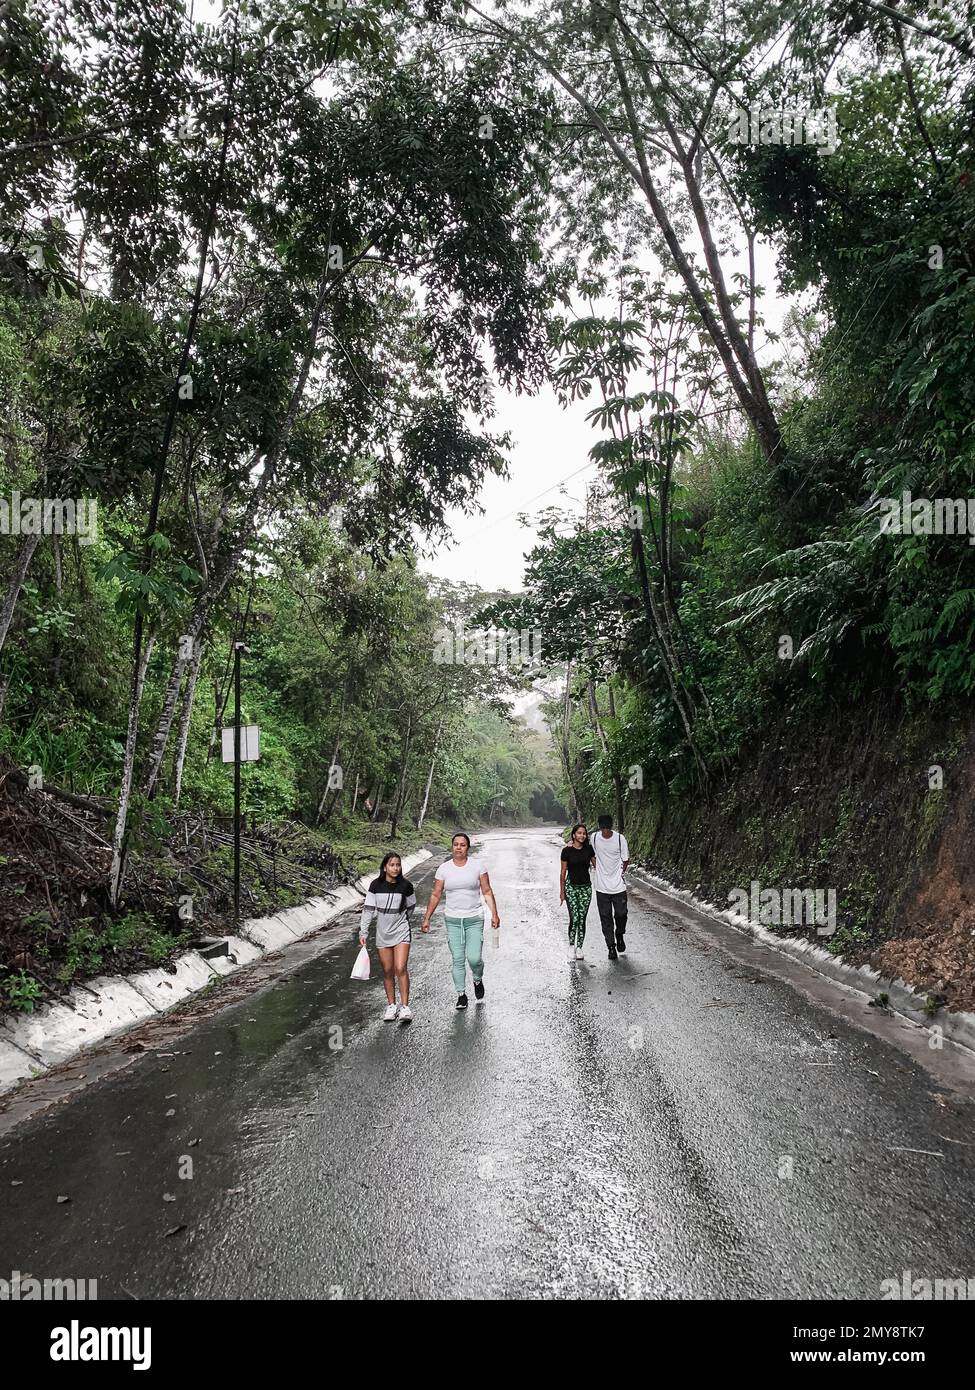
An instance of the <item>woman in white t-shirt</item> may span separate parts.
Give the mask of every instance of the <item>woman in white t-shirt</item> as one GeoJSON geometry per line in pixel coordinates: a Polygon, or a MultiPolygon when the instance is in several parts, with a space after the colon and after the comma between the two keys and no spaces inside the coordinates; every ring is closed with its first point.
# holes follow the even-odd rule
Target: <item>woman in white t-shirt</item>
{"type": "Polygon", "coordinates": [[[453,982],[458,993],[456,1009],[460,1010],[468,1008],[466,989],[466,969],[469,964],[474,982],[474,990],[477,1001],[483,1000],[485,992],[483,981],[483,935],[484,919],[481,897],[489,904],[492,914],[492,928],[497,930],[501,924],[487,869],[482,861],[470,857],[470,838],[462,831],[453,836],[451,858],[443,863],[437,871],[433,890],[421,929],[423,933],[429,933],[431,918],[445,892],[445,912],[448,942],[451,953],[453,982]]]}

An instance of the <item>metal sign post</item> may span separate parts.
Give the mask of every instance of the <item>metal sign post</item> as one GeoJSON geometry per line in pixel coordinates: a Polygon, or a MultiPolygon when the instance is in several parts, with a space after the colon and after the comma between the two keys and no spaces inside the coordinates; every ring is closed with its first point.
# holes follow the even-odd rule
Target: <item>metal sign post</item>
{"type": "Polygon", "coordinates": [[[234,720],[233,729],[222,729],[222,760],[234,763],[234,926],[235,932],[239,929],[241,793],[241,762],[246,761],[258,761],[260,754],[259,727],[253,726],[241,727],[241,655],[250,651],[243,642],[234,642],[234,720]]]}
{"type": "Polygon", "coordinates": [[[241,704],[240,682],[241,678],[241,651],[243,644],[235,641],[234,650],[234,839],[234,934],[238,934],[240,921],[239,908],[240,873],[240,808],[241,786],[241,740],[240,736],[241,704]]]}

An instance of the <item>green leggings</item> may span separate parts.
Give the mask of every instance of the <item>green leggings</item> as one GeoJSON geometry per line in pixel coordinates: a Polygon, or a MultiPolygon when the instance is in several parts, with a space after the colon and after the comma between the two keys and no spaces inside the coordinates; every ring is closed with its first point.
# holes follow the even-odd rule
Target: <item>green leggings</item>
{"type": "Polygon", "coordinates": [[[480,982],[483,974],[483,940],[484,918],[480,915],[461,918],[446,917],[447,937],[452,959],[452,973],[454,985],[458,995],[466,993],[466,963],[469,963],[475,983],[480,982]]]}
{"type": "Polygon", "coordinates": [[[592,896],[592,885],[574,885],[567,880],[564,889],[569,911],[569,946],[583,946],[586,927],[586,920],[592,896]]]}

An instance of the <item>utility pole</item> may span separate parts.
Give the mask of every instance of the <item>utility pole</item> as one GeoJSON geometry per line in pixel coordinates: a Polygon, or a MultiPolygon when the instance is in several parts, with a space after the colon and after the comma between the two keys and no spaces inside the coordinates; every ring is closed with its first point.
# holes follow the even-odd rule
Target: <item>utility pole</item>
{"type": "Polygon", "coordinates": [[[250,653],[249,647],[242,641],[235,640],[232,647],[234,663],[233,677],[234,699],[233,728],[221,728],[221,742],[222,762],[226,765],[232,762],[234,766],[233,819],[234,869],[233,905],[234,933],[238,935],[240,924],[240,849],[241,827],[241,765],[243,761],[254,762],[260,759],[260,730],[257,725],[241,728],[241,657],[250,653]]]}
{"type": "Polygon", "coordinates": [[[235,641],[234,646],[234,855],[234,933],[238,934],[240,923],[240,814],[241,792],[241,654],[249,650],[242,641],[235,641]]]}

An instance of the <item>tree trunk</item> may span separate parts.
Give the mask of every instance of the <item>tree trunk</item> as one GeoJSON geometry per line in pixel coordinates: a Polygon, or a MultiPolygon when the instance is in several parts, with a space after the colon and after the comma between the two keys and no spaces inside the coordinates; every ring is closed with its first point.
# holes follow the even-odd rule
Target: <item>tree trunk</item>
{"type": "Polygon", "coordinates": [[[382,799],[383,789],[383,784],[379,783],[377,789],[375,800],[369,818],[372,823],[376,822],[382,799]]]}
{"type": "MultiPolygon", "coordinates": [[[[618,771],[614,770],[614,782],[616,797],[619,833],[625,833],[625,801],[622,784],[622,780],[618,771]]],[[[616,716],[615,700],[611,680],[606,685],[608,698],[608,710],[610,718],[615,720],[616,716]]]]}
{"type": "MultiPolygon", "coordinates": [[[[357,760],[363,736],[361,731],[355,741],[348,762],[350,772],[353,767],[357,768],[355,785],[356,789],[351,809],[351,814],[355,813],[355,806],[358,799],[358,794],[360,778],[357,766],[357,760]]],[[[325,808],[322,824],[328,825],[344,788],[337,787],[333,789],[332,795],[325,808]]]]}
{"type": "Polygon", "coordinates": [[[588,703],[591,721],[594,729],[597,734],[601,749],[604,757],[608,758],[609,754],[608,743],[601,723],[595,691],[595,680],[590,677],[587,681],[587,689],[588,703]]]}
{"type": "Polygon", "coordinates": [[[578,821],[581,815],[581,805],[572,774],[571,752],[569,734],[571,711],[570,689],[571,665],[571,660],[566,667],[565,692],[563,706],[563,717],[561,735],[558,744],[562,759],[567,783],[574,801],[573,820],[578,821]]]}
{"type": "MultiPolygon", "coordinates": [[[[643,81],[658,116],[674,143],[703,247],[709,280],[721,321],[715,314],[709,298],[679,240],[652,177],[630,86],[615,37],[610,29],[608,43],[639,167],[626,162],[647,200],[680,275],[723,364],[730,383],[770,462],[778,465],[783,455],[781,430],[769,404],[762,374],[738,323],[727,290],[712,231],[690,158],[680,159],[682,147],[676,129],[659,103],[655,102],[652,84],[643,81]]],[[[632,56],[636,56],[631,36],[622,29],[632,56]]]]}
{"type": "Polygon", "coordinates": [[[219,679],[215,676],[213,680],[213,690],[214,712],[210,743],[207,756],[208,764],[214,754],[214,750],[221,748],[222,740],[222,710],[220,684],[219,679]]]}
{"type": "MultiPolygon", "coordinates": [[[[60,538],[55,531],[51,537],[55,587],[59,602],[63,594],[63,571],[62,550],[60,538]]],[[[63,649],[59,643],[52,666],[51,679],[52,688],[56,689],[60,686],[63,658],[63,649]]]]}
{"type": "Polygon", "coordinates": [[[155,633],[151,628],[146,636],[139,664],[134,672],[130,687],[129,709],[122,782],[113,842],[113,851],[109,887],[109,898],[112,905],[117,907],[123,874],[126,824],[133,783],[140,708],[147,670],[155,640],[155,633]]]}
{"type": "MultiPolygon", "coordinates": [[[[203,630],[212,611],[236,572],[251,535],[256,516],[273,480],[275,463],[268,457],[261,475],[242,517],[236,540],[227,552],[221,565],[214,568],[210,585],[198,598],[192,615],[181,637],[190,640],[194,652],[201,641],[203,630]]],[[[191,659],[178,655],[174,662],[167,685],[152,742],[148,769],[143,790],[148,797],[154,794],[171,732],[185,671],[191,659]]]]}
{"type": "Polygon", "coordinates": [[[651,589],[647,568],[642,536],[638,528],[634,527],[631,531],[631,543],[641,588],[645,612],[652,632],[674,706],[681,720],[688,743],[703,782],[707,784],[708,774],[693,731],[694,708],[685,704],[683,689],[676,674],[676,657],[664,631],[661,617],[651,589]]]}
{"type": "Polygon", "coordinates": [[[399,816],[402,809],[404,801],[409,760],[412,743],[413,729],[413,719],[412,712],[407,715],[407,724],[401,758],[402,768],[399,786],[390,824],[390,839],[395,840],[399,816]]]}
{"type": "Polygon", "coordinates": [[[423,801],[416,826],[417,832],[421,830],[423,822],[426,816],[432,784],[435,767],[444,721],[441,717],[437,732],[429,771],[426,782],[423,801]]]}
{"type": "Polygon", "coordinates": [[[0,652],[2,652],[13,618],[22,587],[32,559],[40,540],[40,534],[24,537],[0,613],[0,652]]]}
{"type": "MultiPolygon", "coordinates": [[[[653,637],[662,669],[665,675],[673,704],[683,726],[687,740],[704,781],[708,776],[693,733],[697,710],[687,692],[688,683],[683,674],[681,662],[673,641],[666,598],[666,583],[662,603],[658,601],[650,580],[643,534],[639,526],[630,527],[632,557],[639,582],[645,619],[653,637]]],[[[665,551],[661,553],[661,541],[652,527],[654,553],[661,568],[666,564],[665,551]]],[[[613,437],[623,443],[630,432],[628,420],[621,428],[621,438],[613,426],[613,437]]],[[[628,488],[625,494],[626,503],[631,509],[635,506],[636,491],[628,488]]],[[[604,402],[609,401],[604,377],[600,383],[604,402]]],[[[647,497],[649,517],[649,483],[647,479],[647,497]]],[[[648,478],[644,460],[644,479],[648,478]]]]}
{"type": "Polygon", "coordinates": [[[174,804],[178,806],[180,800],[183,774],[196,685],[199,675],[202,662],[202,645],[197,651],[187,676],[177,736],[177,742],[174,761],[174,804]]]}
{"type": "Polygon", "coordinates": [[[343,690],[335,738],[329,763],[328,774],[323,792],[317,810],[315,823],[316,827],[320,824],[327,797],[331,789],[331,769],[335,767],[341,744],[341,739],[343,731],[348,693],[351,677],[351,672],[347,677],[343,690]]]}
{"type": "MultiPolygon", "coordinates": [[[[590,678],[587,683],[588,700],[591,719],[598,736],[604,758],[609,759],[609,751],[608,742],[602,725],[594,680],[590,678]]],[[[624,833],[624,810],[621,780],[618,772],[614,766],[611,770],[611,775],[614,787],[616,808],[616,825],[620,833],[624,833]]]]}

